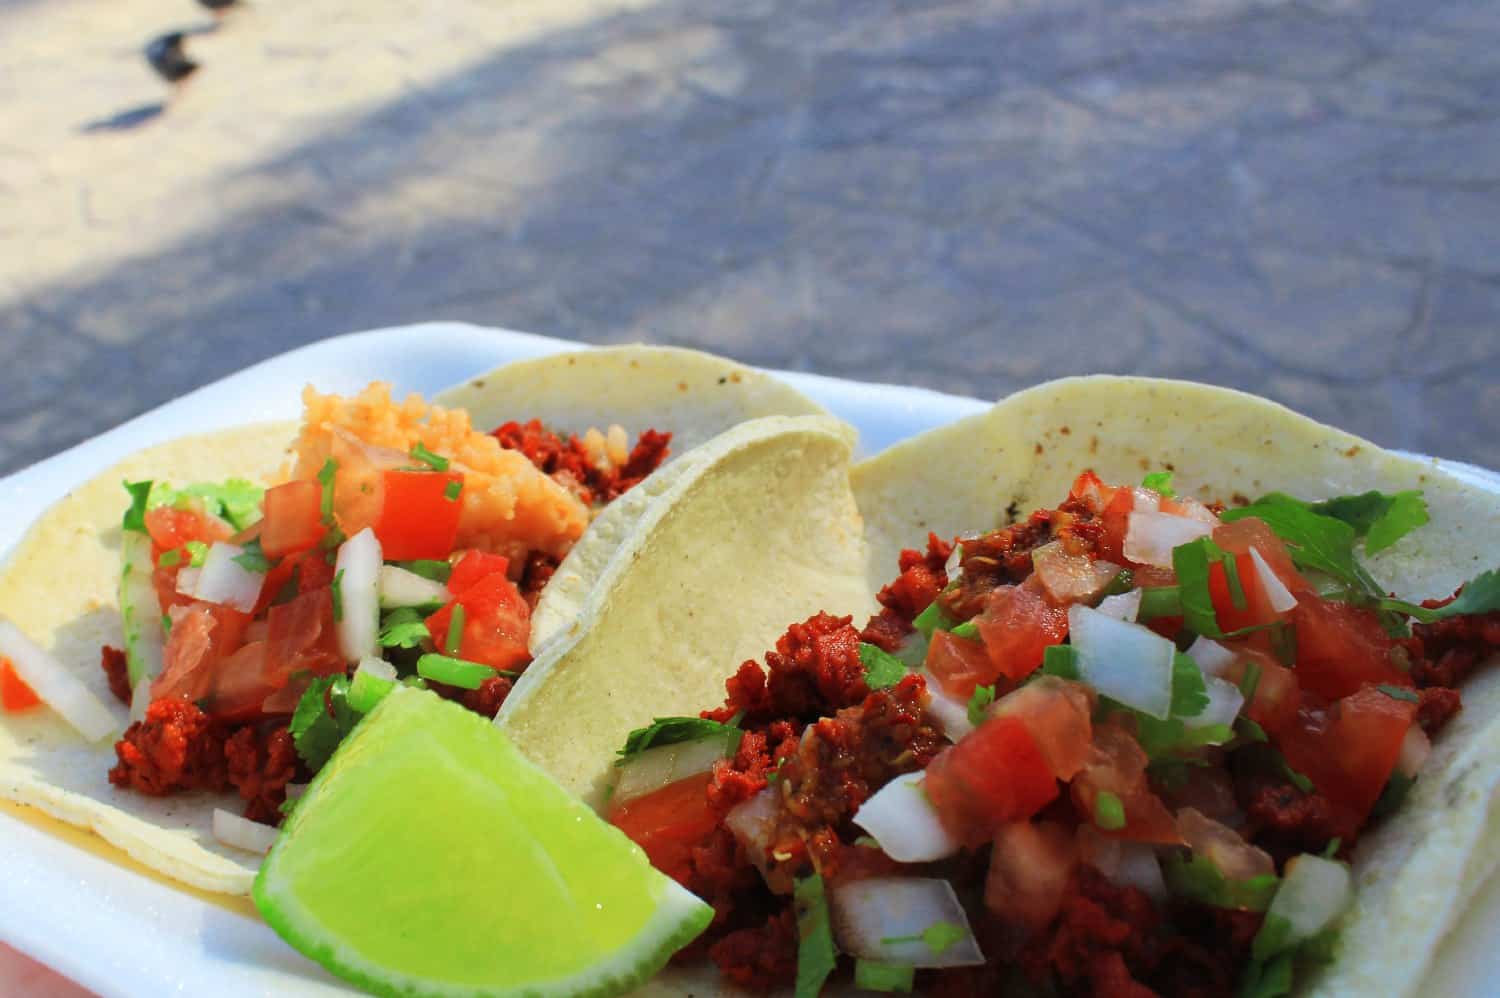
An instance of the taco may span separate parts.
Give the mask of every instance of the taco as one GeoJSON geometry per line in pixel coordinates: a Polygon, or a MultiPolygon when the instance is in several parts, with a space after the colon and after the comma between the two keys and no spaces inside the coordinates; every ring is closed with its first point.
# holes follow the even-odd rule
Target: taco
{"type": "Polygon", "coordinates": [[[907,441],[851,469],[867,554],[862,577],[837,579],[806,536],[851,525],[850,485],[833,472],[790,482],[774,454],[729,467],[677,503],[651,543],[676,547],[672,566],[615,561],[567,644],[542,650],[533,695],[513,699],[496,721],[561,782],[586,795],[665,871],[716,907],[715,923],[653,985],[654,994],[795,987],[803,995],[840,980],[866,988],[944,994],[1413,994],[1440,943],[1499,856],[1491,810],[1500,767],[1500,676],[1482,667],[1500,647],[1500,493],[1473,475],[1384,450],[1251,395],[1186,383],[1101,376],[1053,383],[1012,396],[985,413],[907,441]],[[844,513],[830,522],[783,520],[787,541],[731,532],[770,501],[844,513]],[[721,605],[747,608],[659,632],[660,601],[712,589],[721,605]],[[822,589],[821,612],[770,624],[761,602],[766,593],[822,589]],[[661,685],[634,697],[618,677],[660,676],[661,685]],[[544,736],[582,721],[591,734],[578,744],[544,736]]]}
{"type": "Polygon", "coordinates": [[[262,825],[278,823],[283,805],[359,716],[349,699],[353,665],[425,685],[491,716],[531,659],[532,609],[554,576],[565,585],[538,620],[557,627],[569,602],[588,595],[591,568],[567,556],[586,537],[595,557],[627,539],[655,486],[638,489],[671,455],[681,465],[695,443],[747,419],[773,414],[824,421],[819,406],[766,375],[709,355],[677,349],[622,347],[509,364],[437,396],[432,406],[375,384],[351,399],[306,390],[303,422],[258,425],[167,442],[142,451],[75,489],[31,527],[0,574],[0,796],[94,831],[144,865],[201,889],[246,894],[259,859],[238,846],[264,838],[237,814],[262,825]]]}

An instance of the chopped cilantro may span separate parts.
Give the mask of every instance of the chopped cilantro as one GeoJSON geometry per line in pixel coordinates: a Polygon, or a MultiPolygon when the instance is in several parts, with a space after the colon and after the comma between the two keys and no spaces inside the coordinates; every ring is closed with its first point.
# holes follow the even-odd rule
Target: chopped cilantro
{"type": "Polygon", "coordinates": [[[1157,492],[1162,498],[1173,498],[1176,494],[1172,485],[1174,472],[1168,471],[1148,473],[1142,480],[1142,487],[1157,492]]]}
{"type": "Polygon", "coordinates": [[[1252,701],[1257,690],[1263,671],[1262,666],[1250,658],[1246,663],[1246,667],[1239,684],[1239,688],[1244,700],[1247,704],[1252,701]]]}
{"type": "Polygon", "coordinates": [[[1240,998],[1279,998],[1292,992],[1294,966],[1297,962],[1326,963],[1333,959],[1338,939],[1337,929],[1332,927],[1309,939],[1294,942],[1294,927],[1284,916],[1268,915],[1253,941],[1250,961],[1245,970],[1240,983],[1240,998]]]}
{"type": "Polygon", "coordinates": [[[1181,611],[1186,626],[1198,634],[1212,638],[1224,637],[1224,633],[1218,623],[1210,588],[1211,568],[1213,564],[1232,564],[1235,559],[1207,537],[1203,537],[1172,549],[1173,566],[1177,576],[1181,611]]]}
{"type": "Polygon", "coordinates": [[[1045,648],[1040,674],[1057,676],[1064,679],[1078,680],[1082,677],[1078,667],[1076,650],[1068,645],[1053,645],[1045,648]]]}
{"type": "Polygon", "coordinates": [[[404,607],[393,611],[384,618],[378,640],[383,647],[411,649],[419,647],[430,635],[422,615],[414,608],[404,607]]]}
{"type": "Polygon", "coordinates": [[[1265,874],[1245,880],[1228,880],[1206,856],[1196,855],[1186,858],[1180,854],[1170,854],[1163,865],[1163,874],[1172,894],[1215,907],[1264,911],[1270,905],[1280,880],[1273,874],[1265,874]]]}
{"type": "Polygon", "coordinates": [[[938,921],[929,926],[920,933],[907,936],[884,937],[880,941],[882,945],[892,945],[919,941],[925,943],[932,952],[939,955],[970,936],[968,929],[964,926],[957,923],[946,921],[938,921]]]}
{"type": "Polygon", "coordinates": [[[410,454],[414,459],[425,464],[435,471],[443,472],[448,470],[450,463],[448,459],[444,458],[425,447],[419,440],[411,449],[410,454]]]}
{"type": "Polygon", "coordinates": [[[1107,831],[1114,831],[1126,827],[1126,817],[1122,800],[1115,794],[1108,791],[1101,791],[1096,796],[1093,809],[1095,826],[1107,831]]]}
{"type": "Polygon", "coordinates": [[[651,747],[699,740],[718,735],[731,742],[730,749],[737,747],[740,734],[737,718],[728,725],[700,717],[660,717],[654,719],[651,725],[632,731],[628,736],[622,749],[617,753],[622,761],[640,753],[651,747]]]}
{"type": "Polygon", "coordinates": [[[959,622],[949,614],[935,599],[931,604],[913,619],[913,626],[926,637],[930,638],[934,630],[950,630],[959,622]]]}
{"type": "Polygon", "coordinates": [[[1374,554],[1391,546],[1408,533],[1428,523],[1430,518],[1421,490],[1407,490],[1391,494],[1370,491],[1357,495],[1342,496],[1308,506],[1316,513],[1343,521],[1353,527],[1357,536],[1365,538],[1365,552],[1374,554]]]}
{"type": "Polygon", "coordinates": [[[1226,523],[1249,517],[1261,518],[1285,542],[1294,561],[1300,568],[1320,572],[1342,583],[1354,598],[1382,595],[1378,585],[1358,563],[1354,554],[1355,528],[1343,520],[1316,512],[1311,505],[1282,493],[1271,493],[1248,506],[1226,510],[1220,517],[1226,523]]]}
{"type": "Polygon", "coordinates": [[[1243,584],[1238,571],[1238,560],[1227,553],[1220,563],[1225,573],[1226,581],[1232,605],[1234,609],[1243,611],[1249,606],[1243,584]]]}
{"type": "Polygon", "coordinates": [[[1137,614],[1137,620],[1144,621],[1156,618],[1178,616],[1184,614],[1179,586],[1142,587],[1142,599],[1137,614]]]}
{"type": "Polygon", "coordinates": [[[976,687],[967,704],[967,716],[970,723],[976,727],[984,720],[985,710],[995,699],[996,690],[994,685],[976,687]]]}
{"type": "Polygon", "coordinates": [[[484,681],[498,675],[517,677],[519,673],[512,671],[495,669],[487,665],[450,656],[437,654],[424,654],[417,661],[416,668],[418,675],[430,680],[465,689],[478,689],[484,681]]]}
{"type": "Polygon", "coordinates": [[[822,876],[814,875],[796,880],[794,886],[794,904],[799,937],[795,998],[817,998],[827,978],[835,967],[837,959],[830,923],[829,909],[822,876]]]}
{"type": "Polygon", "coordinates": [[[461,494],[463,487],[463,481],[455,479],[451,481],[445,486],[443,494],[445,499],[449,501],[457,501],[461,494]]]}
{"type": "Polygon", "coordinates": [[[1381,684],[1376,687],[1380,692],[1393,699],[1401,701],[1415,703],[1419,702],[1420,698],[1414,690],[1387,684],[1381,684]]]}
{"type": "Polygon", "coordinates": [[[1223,744],[1233,738],[1234,732],[1228,725],[1216,724],[1190,728],[1180,719],[1175,717],[1163,720],[1136,712],[1137,736],[1142,748],[1151,760],[1156,761],[1186,753],[1192,753],[1206,746],[1223,744]]]}
{"type": "Polygon", "coordinates": [[[1295,626],[1287,621],[1278,621],[1271,624],[1268,630],[1272,651],[1279,662],[1284,665],[1291,666],[1295,663],[1297,651],[1297,642],[1295,626]]]}
{"type": "Polygon", "coordinates": [[[427,559],[394,562],[397,566],[429,580],[446,584],[451,576],[453,566],[448,561],[427,559]]]}
{"type": "Polygon", "coordinates": [[[131,498],[131,504],[122,517],[122,530],[146,533],[144,518],[153,483],[150,479],[138,482],[123,482],[124,486],[131,498]]]}
{"type": "Polygon", "coordinates": [[[168,613],[163,613],[161,616],[163,631],[164,635],[169,636],[172,629],[172,619],[168,613]]]}
{"type": "Polygon", "coordinates": [[[208,551],[208,546],[203,542],[194,540],[186,543],[184,547],[188,554],[190,559],[189,563],[191,567],[202,567],[208,551]]]}
{"type": "Polygon", "coordinates": [[[329,457],[316,476],[321,488],[320,511],[321,519],[325,526],[334,527],[334,485],[339,463],[333,458],[329,457]]]}
{"type": "Polygon", "coordinates": [[[253,538],[244,545],[240,555],[235,556],[232,560],[247,572],[256,573],[264,573],[270,570],[270,563],[261,546],[259,538],[253,538]]]}
{"type": "Polygon", "coordinates": [[[462,603],[455,603],[451,615],[442,650],[450,654],[458,654],[462,648],[465,625],[465,610],[462,603]]]}
{"type": "Polygon", "coordinates": [[[1283,774],[1289,779],[1291,783],[1304,793],[1315,793],[1315,785],[1307,776],[1292,768],[1288,762],[1277,752],[1283,774]]]}
{"type": "Polygon", "coordinates": [[[1342,837],[1333,837],[1327,844],[1321,856],[1326,859],[1334,859],[1342,846],[1342,837]]]}
{"type": "Polygon", "coordinates": [[[872,837],[867,835],[861,835],[854,840],[853,845],[857,847],[879,849],[881,848],[878,841],[872,837]]]}
{"type": "Polygon", "coordinates": [[[1196,662],[1182,651],[1174,654],[1170,716],[1179,718],[1198,716],[1208,707],[1209,699],[1203,675],[1196,662]]]}
{"type": "Polygon", "coordinates": [[[1122,569],[1115,575],[1102,594],[1106,596],[1126,594],[1134,588],[1134,581],[1133,572],[1129,569],[1122,569]]]}
{"type": "Polygon", "coordinates": [[[972,620],[958,624],[952,628],[950,633],[957,637],[971,640],[978,638],[979,634],[977,623],[972,620]]]}
{"type": "Polygon", "coordinates": [[[881,992],[909,992],[913,989],[915,967],[908,965],[861,959],[856,959],[854,971],[854,981],[856,989],[881,992]]]}
{"type": "Polygon", "coordinates": [[[182,549],[172,549],[162,553],[158,559],[158,566],[165,568],[175,567],[181,562],[182,556],[182,549]]]}
{"type": "Polygon", "coordinates": [[[347,699],[349,680],[342,675],[316,678],[296,705],[289,727],[296,751],[312,772],[317,772],[327,761],[342,740],[353,728],[361,716],[349,706],[347,699]]]}
{"type": "Polygon", "coordinates": [[[331,591],[333,615],[335,622],[343,621],[343,613],[342,582],[344,570],[340,569],[335,575],[331,583],[331,591]]]}
{"type": "Polygon", "coordinates": [[[178,505],[195,499],[206,512],[224,520],[236,531],[244,529],[259,519],[264,496],[264,489],[246,480],[233,478],[220,483],[196,483],[177,490],[161,482],[153,491],[150,502],[151,506],[166,505],[178,505]]]}
{"type": "Polygon", "coordinates": [[[1264,743],[1268,741],[1268,737],[1262,726],[1247,716],[1241,715],[1236,721],[1235,727],[1238,734],[1243,738],[1251,742],[1264,743]]]}
{"type": "Polygon", "coordinates": [[[1384,789],[1371,810],[1371,819],[1380,818],[1396,810],[1401,804],[1416,781],[1415,777],[1408,776],[1398,770],[1392,773],[1384,789]]]}
{"type": "Polygon", "coordinates": [[[860,659],[866,670],[866,684],[872,690],[893,686],[907,675],[907,667],[901,660],[873,644],[861,643],[859,651],[860,659]]]}
{"type": "Polygon", "coordinates": [[[1465,583],[1456,599],[1444,606],[1432,609],[1398,600],[1386,598],[1379,601],[1380,606],[1384,609],[1406,614],[1424,623],[1430,623],[1453,616],[1470,615],[1500,610],[1500,571],[1490,569],[1465,583]]]}

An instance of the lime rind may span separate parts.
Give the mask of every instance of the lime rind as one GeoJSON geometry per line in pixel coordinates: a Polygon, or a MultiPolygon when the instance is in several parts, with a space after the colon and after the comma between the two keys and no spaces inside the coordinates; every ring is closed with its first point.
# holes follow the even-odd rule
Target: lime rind
{"type": "MultiPolygon", "coordinates": [[[[701,933],[712,919],[712,909],[675,882],[652,869],[640,849],[559,788],[484,720],[425,691],[403,688],[386,697],[354,731],[304,794],[258,874],[251,894],[267,923],[296,949],[343,978],[377,994],[398,996],[599,996],[626,992],[653,977],[676,951],[701,933]],[[369,925],[380,915],[411,922],[423,914],[421,900],[442,904],[445,886],[403,883],[399,871],[383,884],[381,874],[413,859],[399,848],[369,852],[368,841],[401,842],[402,828],[377,821],[341,836],[339,813],[368,805],[371,785],[409,785],[411,771],[398,783],[390,755],[378,762],[368,756],[404,747],[419,758],[437,761],[432,780],[461,776],[455,789],[481,802],[468,818],[483,817],[486,804],[493,804],[497,820],[474,834],[496,836],[511,867],[526,866],[530,881],[461,884],[462,891],[496,898],[495,925],[482,931],[520,938],[550,922],[552,939],[535,941],[538,953],[565,937],[567,951],[579,950],[579,960],[560,967],[556,946],[536,960],[538,973],[499,974],[493,986],[464,972],[458,957],[437,972],[415,973],[398,958],[383,963],[381,948],[371,940],[390,939],[388,929],[369,925]],[[347,909],[330,918],[328,879],[348,877],[369,895],[368,914],[355,915],[355,934],[370,929],[363,939],[346,937],[347,909]],[[463,761],[473,757],[452,751],[474,733],[463,726],[483,727],[485,740],[498,738],[504,759],[499,782],[484,784],[480,767],[463,761]],[[599,883],[599,901],[619,900],[620,885],[627,884],[634,901],[610,906],[641,922],[603,925],[578,905],[596,901],[588,886],[599,883]],[[551,910],[528,913],[513,902],[529,883],[551,910]],[[538,814],[561,825],[528,826],[538,814]],[[575,863],[584,844],[592,858],[575,863]],[[443,979],[447,966],[454,966],[456,980],[443,979]],[[363,862],[375,854],[386,866],[363,862]],[[566,937],[555,930],[560,923],[569,926],[566,937]],[[508,909],[514,919],[501,925],[508,909]]],[[[437,951],[446,941],[422,919],[437,951]]],[[[483,901],[462,900],[463,911],[480,911],[483,901]]],[[[441,824],[462,827],[464,813],[447,820],[441,824]]],[[[415,818],[419,835],[431,816],[415,818]]],[[[425,813],[419,805],[396,814],[425,813]]],[[[461,875],[468,873],[461,860],[453,867],[461,875]]],[[[516,953],[516,938],[502,940],[516,953]]]]}

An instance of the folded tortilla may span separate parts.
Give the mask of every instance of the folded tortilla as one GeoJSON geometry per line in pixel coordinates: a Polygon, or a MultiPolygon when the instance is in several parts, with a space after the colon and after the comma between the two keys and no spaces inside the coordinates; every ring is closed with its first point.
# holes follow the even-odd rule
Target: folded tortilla
{"type": "MultiPolygon", "coordinates": [[[[821,407],[784,384],[732,361],[687,350],[634,346],[548,356],[507,365],[434,396],[433,402],[451,408],[468,405],[477,427],[536,418],[558,432],[621,424],[633,436],[649,428],[673,432],[671,463],[606,509],[556,575],[557,595],[540,614],[533,642],[568,623],[612,549],[624,541],[660,489],[654,478],[675,473],[695,444],[748,419],[770,415],[799,416],[822,413],[821,407]]],[[[161,478],[179,485],[237,477],[268,483],[275,481],[298,424],[287,422],[256,425],[168,442],[140,451],[72,491],[39,518],[0,569],[0,613],[48,649],[117,713],[122,731],[129,712],[110,695],[99,662],[101,645],[123,645],[116,591],[120,569],[120,517],[128,502],[120,482],[161,478]]],[[[153,870],[206,891],[247,895],[260,858],[224,845],[211,835],[211,812],[219,806],[238,814],[243,805],[236,796],[197,793],[155,798],[109,785],[107,775],[115,760],[112,739],[90,744],[48,709],[0,715],[0,797],[31,806],[98,835],[153,870]]]]}
{"type": "MultiPolygon", "coordinates": [[[[858,625],[873,608],[872,595],[896,574],[899,550],[923,547],[929,530],[945,538],[982,533],[1064,499],[1076,475],[1089,467],[1107,482],[1133,482],[1149,471],[1171,470],[1178,493],[1227,502],[1278,490],[1311,500],[1371,490],[1423,489],[1432,522],[1365,562],[1378,580],[1408,599],[1444,596],[1465,580],[1500,563],[1500,492],[1474,477],[1451,474],[1441,462],[1396,454],[1248,394],[1190,383],[1138,378],[1090,377],[1052,382],[1011,396],[985,412],[910,439],[850,468],[847,482],[833,467],[790,481],[791,454],[705,467],[667,520],[635,536],[642,549],[620,552],[594,597],[597,610],[579,615],[567,642],[544,650],[546,678],[538,696],[511,700],[497,721],[539,752],[535,758],[573,789],[588,794],[601,786],[625,733],[659,715],[696,712],[723,702],[723,682],[745,658],[758,658],[790,624],[817,610],[855,614],[858,625]],[[832,528],[807,512],[847,508],[851,489],[863,527],[864,563],[805,556],[809,535],[832,528]],[[687,599],[694,616],[671,633],[662,629],[673,602],[687,599]],[[698,618],[727,602],[745,611],[698,618]],[[767,524],[768,503],[784,514],[767,524]],[[778,604],[807,608],[776,615],[778,604]]],[[[1500,856],[1500,825],[1491,820],[1500,768],[1500,673],[1480,671],[1464,686],[1464,709],[1441,736],[1405,806],[1362,841],[1353,859],[1358,901],[1344,922],[1341,956],[1304,988],[1315,995],[1406,995],[1417,990],[1438,943],[1500,856]]],[[[702,994],[724,989],[710,973],[673,970],[654,982],[648,994],[702,994]]]]}

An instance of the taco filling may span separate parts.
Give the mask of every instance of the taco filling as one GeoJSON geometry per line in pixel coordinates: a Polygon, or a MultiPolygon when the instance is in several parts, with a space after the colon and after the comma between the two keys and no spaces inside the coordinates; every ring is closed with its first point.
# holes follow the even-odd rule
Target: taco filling
{"type": "MultiPolygon", "coordinates": [[[[620,426],[563,439],[537,422],[504,424],[490,434],[473,429],[466,412],[428,406],[415,396],[393,402],[388,385],[374,384],[352,399],[304,391],[305,414],[286,481],[266,490],[241,480],[174,488],[162,481],[127,483],[132,502],[124,516],[120,596],[125,648],[104,647],[101,659],[112,693],[133,708],[133,722],[117,743],[110,783],[155,797],[197,790],[238,791],[252,821],[279,825],[289,787],[307,781],[385,689],[397,682],[426,687],[492,718],[529,662],[530,612],[546,582],[599,507],[636,485],[667,458],[671,434],[647,430],[632,448],[620,426]]],[[[2,658],[0,684],[5,710],[27,710],[40,702],[2,658]]]]}
{"type": "Polygon", "coordinates": [[[663,718],[633,733],[620,753],[606,814],[663,870],[715,907],[713,926],[677,959],[712,959],[728,982],[757,990],[796,985],[797,995],[816,995],[830,975],[851,971],[858,987],[932,994],[1285,995],[1306,965],[1336,952],[1338,921],[1355,893],[1346,861],[1354,846],[1419,780],[1432,737],[1461,709],[1463,677],[1500,648],[1500,573],[1485,572],[1448,597],[1410,605],[1382,592],[1355,556],[1396,544],[1428,520],[1420,492],[1369,493],[1310,504],[1279,493],[1227,507],[1173,495],[1170,473],[1149,476],[1141,487],[1107,485],[1085,471],[1062,503],[987,534],[902,552],[899,576],[878,593],[882,611],[858,631],[850,618],[820,614],[791,627],[761,663],[745,662],[727,682],[727,699],[698,717],[663,718]]]}

